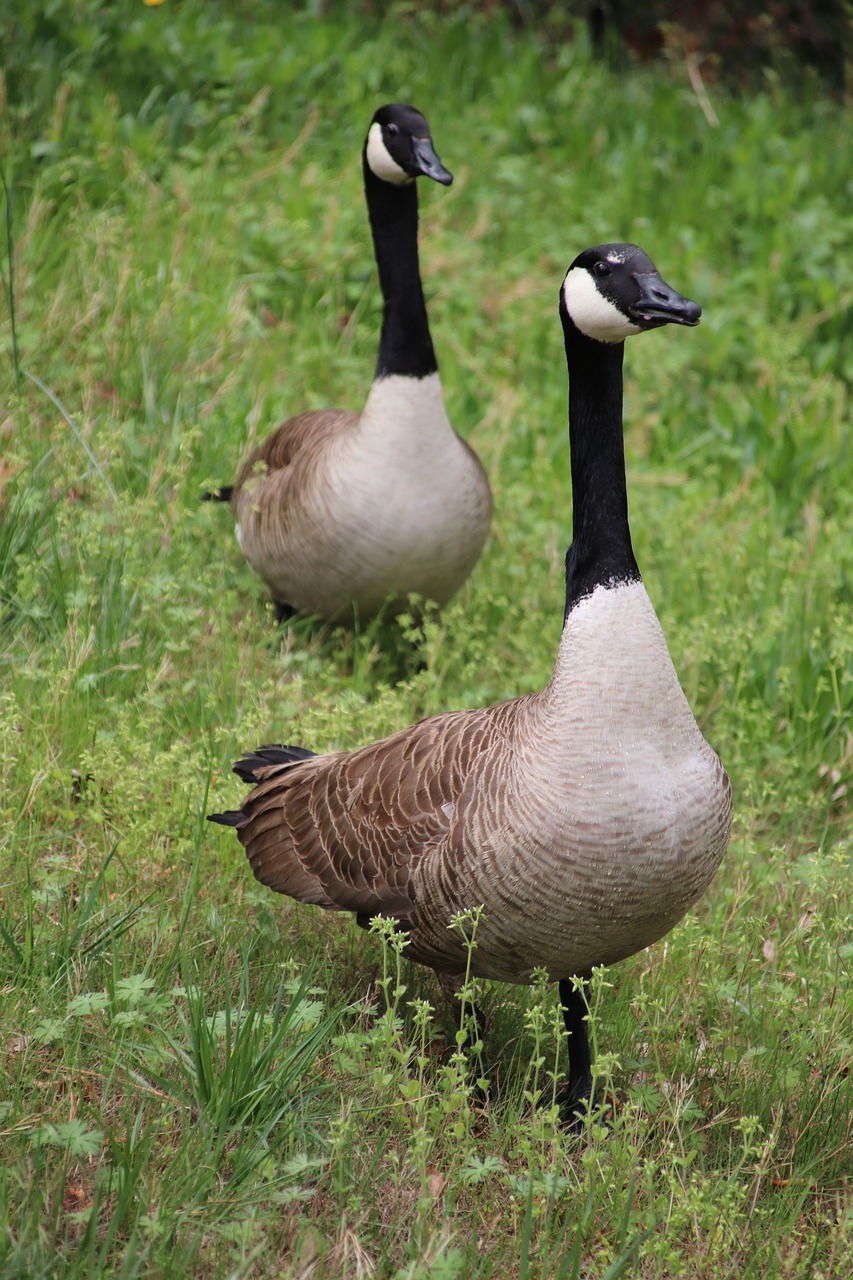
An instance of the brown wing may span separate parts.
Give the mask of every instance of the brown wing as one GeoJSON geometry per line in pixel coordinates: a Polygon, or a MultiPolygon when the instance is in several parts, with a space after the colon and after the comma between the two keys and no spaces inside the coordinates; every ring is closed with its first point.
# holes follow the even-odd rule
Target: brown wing
{"type": "Polygon", "coordinates": [[[233,490],[231,505],[237,515],[240,493],[251,479],[261,483],[263,479],[277,473],[304,467],[310,468],[324,452],[332,440],[355,425],[360,414],[340,409],[324,409],[306,412],[284,422],[249,453],[242,463],[233,490]]]}
{"type": "Polygon", "coordinates": [[[422,858],[438,848],[492,753],[502,753],[513,714],[513,702],[493,707],[436,716],[352,753],[338,753],[253,771],[260,782],[244,804],[238,832],[257,879],[278,892],[331,909],[405,916],[416,907],[410,894],[411,871],[422,858]]]}

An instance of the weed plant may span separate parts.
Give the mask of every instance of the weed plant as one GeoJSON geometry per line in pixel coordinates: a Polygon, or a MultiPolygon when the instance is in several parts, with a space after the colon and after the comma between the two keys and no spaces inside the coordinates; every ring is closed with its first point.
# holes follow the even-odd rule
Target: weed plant
{"type": "Polygon", "coordinates": [[[0,811],[0,1276],[392,1277],[397,1280],[727,1277],[838,1280],[853,1273],[853,1034],[850,799],[853,782],[853,454],[850,417],[853,196],[849,108],[767,81],[762,93],[738,99],[709,87],[719,125],[711,127],[679,65],[613,73],[592,61],[582,39],[554,49],[494,16],[351,7],[61,1],[0,9],[8,50],[0,126],[9,229],[0,333],[0,811]],[[431,975],[407,962],[404,938],[280,900],[255,885],[233,834],[208,828],[205,813],[240,800],[228,766],[239,750],[274,740],[347,749],[436,711],[483,704],[542,687],[559,639],[570,512],[565,369],[555,300],[565,266],[587,244],[635,239],[706,312],[697,332],[651,335],[628,351],[626,395],[629,490],[636,552],[691,705],[733,777],[736,818],[730,853],[708,894],[665,941],[594,980],[589,1017],[598,1051],[595,1102],[583,1144],[560,1132],[553,1100],[566,1051],[555,993],[542,974],[529,990],[485,984],[475,995],[490,1023],[482,1046],[470,1024],[454,1039],[431,975]],[[422,269],[451,418],[481,453],[496,492],[495,536],[466,589],[420,632],[409,618],[349,631],[298,621],[280,630],[236,545],[225,509],[198,501],[277,420],[313,406],[361,404],[373,369],[381,308],[361,192],[359,145],[375,105],[396,98],[422,107],[456,181],[451,191],[422,190],[422,269]]]}

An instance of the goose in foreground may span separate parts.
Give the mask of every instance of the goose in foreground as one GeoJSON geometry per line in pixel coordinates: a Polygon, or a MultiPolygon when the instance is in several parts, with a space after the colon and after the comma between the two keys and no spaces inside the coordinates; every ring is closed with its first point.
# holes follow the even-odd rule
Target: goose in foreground
{"type": "Polygon", "coordinates": [[[362,622],[374,615],[391,596],[402,609],[410,592],[443,606],[465,581],[479,557],[489,533],[492,506],[489,482],[475,452],[454,432],[446,412],[419,271],[417,177],[423,175],[448,186],[453,178],[435,153],[426,118],[411,106],[391,103],[375,111],[362,152],[365,193],[384,306],[376,374],[361,414],[337,409],[309,411],[285,422],[245,458],[234,486],[214,496],[231,502],[239,544],[253,568],[270,586],[279,620],[296,612],[332,619],[350,616],[353,606],[362,622]]]}
{"type": "Polygon", "coordinates": [[[553,677],[543,691],[486,708],[438,715],[358,750],[316,756],[296,747],[264,747],[233,766],[240,778],[255,785],[240,811],[211,815],[211,820],[236,827],[256,877],[271,889],[328,909],[353,911],[361,924],[378,914],[396,917],[411,939],[406,955],[436,970],[447,993],[457,989],[467,964],[464,940],[448,927],[453,914],[482,904],[471,968],[476,976],[525,985],[540,965],[558,982],[569,1039],[569,1078],[563,1092],[564,1115],[571,1124],[593,1088],[583,986],[594,966],[612,964],[652,944],[670,930],[707,887],[727,848],[731,816],[731,789],[723,766],[700,732],[681,688],[633,553],[628,520],[622,420],[622,364],[625,338],[669,323],[694,326],[701,309],[667,285],[645,253],[634,245],[610,244],[587,250],[572,262],[561,289],[560,306],[568,365],[574,537],[566,559],[566,607],[553,677]]]}

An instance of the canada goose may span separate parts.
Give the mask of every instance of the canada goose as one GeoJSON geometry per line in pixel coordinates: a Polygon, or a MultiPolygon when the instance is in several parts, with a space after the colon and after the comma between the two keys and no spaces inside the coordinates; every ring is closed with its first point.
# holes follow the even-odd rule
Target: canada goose
{"type": "Polygon", "coordinates": [[[255,786],[240,811],[211,815],[211,820],[236,827],[256,877],[272,889],[329,909],[354,911],[361,924],[378,914],[396,917],[411,936],[407,955],[436,969],[446,991],[457,988],[467,960],[462,939],[447,926],[453,913],[483,904],[472,960],[472,974],[524,985],[540,965],[558,982],[569,1039],[569,1079],[563,1098],[569,1122],[592,1089],[584,996],[572,978],[587,980],[594,966],[612,964],[650,945],[669,931],[705,890],[724,854],[730,830],[731,791],[725,770],[697,726],[681,687],[634,557],[628,521],[622,421],[622,364],[625,338],[668,323],[696,326],[702,309],[667,286],[647,255],[633,244],[609,244],[587,250],[574,260],[561,287],[560,304],[570,382],[569,409],[574,538],[567,554],[565,621],[552,677],[544,691],[478,710],[438,715],[359,750],[314,756],[296,747],[266,747],[238,761],[233,770],[255,786]]]}
{"type": "Polygon", "coordinates": [[[270,586],[279,619],[297,612],[333,619],[347,615],[354,606],[361,621],[372,617],[391,596],[402,609],[410,592],[441,605],[463,584],[479,557],[489,533],[492,506],[489,483],[476,454],[454,431],[446,413],[419,272],[417,176],[424,175],[449,186],[453,178],[436,155],[425,116],[407,104],[388,104],[375,112],[362,150],[364,186],[384,306],[376,374],[362,413],[333,409],[306,412],[283,423],[243,461],[235,485],[212,496],[231,501],[240,545],[253,568],[270,586]]]}

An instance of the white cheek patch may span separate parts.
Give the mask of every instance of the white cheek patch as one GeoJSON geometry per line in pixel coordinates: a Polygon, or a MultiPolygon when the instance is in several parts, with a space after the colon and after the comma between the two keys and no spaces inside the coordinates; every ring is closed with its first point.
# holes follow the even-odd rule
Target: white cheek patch
{"type": "Polygon", "coordinates": [[[391,156],[385,144],[382,134],[382,126],[378,123],[374,122],[370,127],[367,138],[366,155],[368,165],[375,176],[384,181],[398,185],[406,184],[414,180],[391,156]]]}
{"type": "Polygon", "coordinates": [[[586,269],[577,267],[569,271],[563,286],[563,296],[567,312],[578,329],[587,336],[598,341],[614,343],[623,341],[626,337],[640,333],[642,328],[634,324],[611,302],[600,293],[594,279],[586,269]]]}

